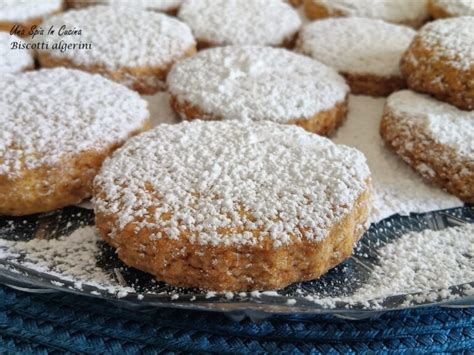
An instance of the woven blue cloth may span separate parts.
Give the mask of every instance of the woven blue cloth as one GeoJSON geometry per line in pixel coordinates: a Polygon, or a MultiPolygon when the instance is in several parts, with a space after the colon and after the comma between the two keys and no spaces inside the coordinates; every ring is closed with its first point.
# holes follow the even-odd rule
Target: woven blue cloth
{"type": "Polygon", "coordinates": [[[350,352],[429,352],[468,351],[474,349],[474,308],[463,309],[424,308],[416,310],[385,313],[377,318],[355,321],[349,321],[327,316],[322,316],[300,319],[293,319],[286,317],[275,317],[259,322],[253,322],[247,319],[238,323],[221,314],[204,312],[162,309],[146,313],[141,313],[119,308],[105,301],[66,294],[30,294],[0,286],[0,353],[61,353],[69,351],[79,353],[110,353],[119,354],[154,353],[158,351],[237,352],[345,353],[350,352]]]}

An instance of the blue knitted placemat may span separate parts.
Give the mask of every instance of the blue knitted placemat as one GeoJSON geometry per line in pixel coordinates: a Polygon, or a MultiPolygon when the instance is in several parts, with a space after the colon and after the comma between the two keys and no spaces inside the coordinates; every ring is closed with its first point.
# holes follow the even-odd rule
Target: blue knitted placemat
{"type": "Polygon", "coordinates": [[[142,313],[119,308],[105,301],[62,293],[50,294],[30,294],[0,286],[0,353],[62,353],[66,351],[81,353],[154,353],[158,351],[247,352],[280,352],[303,353],[311,352],[336,353],[376,351],[427,352],[461,351],[474,349],[474,308],[460,309],[450,309],[435,307],[385,313],[377,318],[355,321],[342,320],[331,316],[316,316],[298,319],[278,316],[259,322],[253,322],[247,319],[238,323],[219,313],[162,309],[146,313],[142,313]]]}

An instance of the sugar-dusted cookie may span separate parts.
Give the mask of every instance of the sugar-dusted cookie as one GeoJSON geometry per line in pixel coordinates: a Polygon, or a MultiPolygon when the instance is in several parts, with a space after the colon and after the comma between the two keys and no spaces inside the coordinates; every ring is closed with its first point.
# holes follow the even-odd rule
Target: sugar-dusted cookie
{"type": "Polygon", "coordinates": [[[15,74],[5,74],[0,80],[0,186],[0,215],[23,215],[48,211],[71,204],[77,203],[91,195],[92,181],[106,156],[123,143],[128,137],[144,130],[150,126],[146,102],[136,93],[103,77],[75,70],[58,68],[15,74]]]}
{"type": "Polygon", "coordinates": [[[474,1],[470,0],[429,0],[429,11],[432,17],[435,18],[457,17],[460,16],[474,16],[474,1]]]}
{"type": "Polygon", "coordinates": [[[0,31],[5,31],[9,32],[16,24],[20,25],[20,29],[24,31],[26,37],[33,26],[37,26],[47,17],[62,11],[63,4],[62,0],[38,0],[34,1],[30,0],[2,0],[0,4],[0,31]]]}
{"type": "Polygon", "coordinates": [[[428,0],[305,0],[305,12],[307,17],[311,19],[317,19],[329,17],[349,17],[353,16],[358,17],[365,17],[379,19],[389,22],[417,27],[421,26],[429,17],[427,6],[428,0]]]}
{"type": "Polygon", "coordinates": [[[42,39],[49,44],[49,49],[38,52],[41,66],[46,67],[64,66],[101,74],[113,80],[126,85],[144,94],[151,94],[163,88],[164,81],[169,70],[175,62],[194,53],[195,49],[195,41],[188,26],[176,19],[160,13],[132,7],[93,6],[85,9],[69,11],[51,18],[42,25],[46,28],[53,26],[57,29],[56,35],[44,35],[42,39]],[[70,35],[60,35],[60,26],[66,26],[66,30],[80,30],[82,34],[70,35]],[[79,43],[90,44],[90,48],[79,47],[79,43]]]}
{"type": "Polygon", "coordinates": [[[413,90],[430,94],[441,100],[452,104],[462,109],[469,110],[474,110],[474,17],[466,16],[434,21],[426,25],[418,32],[410,46],[403,56],[401,62],[401,70],[409,86],[413,90]]]}
{"type": "Polygon", "coordinates": [[[292,46],[294,38],[301,25],[301,21],[296,11],[288,4],[280,0],[193,0],[184,2],[178,13],[178,17],[190,26],[200,48],[224,45],[258,45],[281,46],[292,46]]]}
{"type": "Polygon", "coordinates": [[[349,90],[343,78],[332,69],[308,57],[291,52],[286,49],[256,46],[229,46],[209,49],[200,52],[194,56],[176,64],[169,74],[167,83],[173,107],[183,119],[199,119],[214,120],[218,119],[269,120],[281,123],[297,124],[312,132],[326,135],[332,133],[343,121],[347,112],[347,98],[349,90]]]}
{"type": "Polygon", "coordinates": [[[357,94],[377,96],[384,96],[406,87],[405,81],[402,77],[399,67],[400,57],[410,44],[416,32],[408,27],[388,23],[380,20],[357,17],[348,18],[334,18],[311,22],[303,27],[299,35],[296,47],[299,52],[306,54],[323,63],[333,67],[346,78],[352,93],[357,94]]]}
{"type": "Polygon", "coordinates": [[[458,197],[466,202],[474,203],[474,112],[468,112],[460,110],[453,106],[435,99],[429,96],[406,90],[392,94],[387,100],[381,124],[381,134],[386,143],[423,177],[458,197]]]}
{"type": "Polygon", "coordinates": [[[132,139],[105,162],[94,183],[96,223],[101,236],[117,250],[119,258],[128,265],[149,273],[172,285],[218,290],[261,290],[282,288],[294,282],[317,278],[349,256],[355,243],[365,231],[369,205],[370,175],[364,155],[355,149],[335,144],[323,137],[309,133],[298,127],[265,122],[245,122],[232,120],[209,122],[200,121],[186,122],[175,125],[160,125],[153,130],[132,139]]]}
{"type": "Polygon", "coordinates": [[[20,47],[26,43],[18,37],[5,32],[0,32],[0,74],[13,73],[19,72],[31,69],[34,67],[34,59],[31,51],[17,48],[16,46],[20,47]],[[14,49],[12,45],[16,47],[14,49]]]}

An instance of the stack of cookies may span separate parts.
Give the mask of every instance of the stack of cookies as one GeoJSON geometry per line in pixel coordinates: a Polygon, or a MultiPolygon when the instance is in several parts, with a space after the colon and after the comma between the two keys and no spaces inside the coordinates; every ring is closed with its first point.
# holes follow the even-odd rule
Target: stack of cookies
{"type": "Polygon", "coordinates": [[[317,278],[347,258],[369,224],[371,175],[364,155],[355,149],[333,143],[329,138],[347,119],[349,94],[388,97],[380,132],[387,143],[421,175],[467,202],[474,202],[474,40],[474,17],[456,17],[432,21],[416,31],[430,17],[448,17],[473,10],[462,0],[458,8],[447,1],[363,0],[305,0],[304,7],[309,23],[285,0],[146,0],[135,2],[124,0],[68,0],[66,6],[51,0],[34,4],[20,0],[0,9],[0,30],[20,23],[24,28],[40,22],[45,31],[34,38],[49,45],[37,51],[11,51],[9,43],[14,40],[29,47],[28,38],[16,38],[0,33],[0,72],[5,74],[0,83],[0,187],[0,214],[17,216],[51,211],[93,197],[98,234],[113,247],[124,262],[173,285],[228,291],[278,289],[295,282],[317,278]],[[152,128],[147,104],[139,94],[148,95],[168,91],[171,106],[184,122],[152,128]],[[49,35],[46,29],[63,27],[81,35],[49,35]],[[92,43],[89,49],[76,47],[77,41],[92,43]],[[34,55],[41,70],[34,70],[34,55]]]}

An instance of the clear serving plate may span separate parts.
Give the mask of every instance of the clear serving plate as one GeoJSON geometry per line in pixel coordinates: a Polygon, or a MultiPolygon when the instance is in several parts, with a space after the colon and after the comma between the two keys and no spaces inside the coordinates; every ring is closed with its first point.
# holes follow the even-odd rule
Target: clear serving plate
{"type": "MultiPolygon", "coordinates": [[[[317,280],[292,285],[278,292],[227,294],[216,294],[194,289],[175,288],[155,280],[149,275],[124,265],[116,256],[113,250],[102,242],[95,261],[99,267],[114,277],[118,284],[132,287],[132,291],[122,295],[90,283],[84,283],[78,288],[74,280],[54,273],[42,272],[23,265],[18,258],[0,257],[0,282],[23,291],[40,293],[61,291],[105,299],[124,307],[145,311],[159,307],[164,307],[225,312],[235,320],[248,316],[253,319],[260,319],[276,314],[284,314],[296,317],[318,314],[332,314],[339,317],[354,319],[360,319],[391,310],[438,305],[448,307],[474,307],[474,296],[462,294],[466,286],[474,287],[474,280],[468,284],[456,285],[450,288],[451,294],[458,295],[456,299],[433,299],[407,305],[407,300],[422,294],[404,294],[387,297],[375,309],[359,304],[337,303],[334,308],[325,308],[304,297],[308,295],[327,297],[349,296],[356,290],[367,282],[374,267],[378,262],[378,250],[386,244],[411,231],[421,231],[427,229],[437,230],[466,223],[474,223],[474,205],[406,216],[395,215],[371,226],[359,243],[352,257],[317,280]]],[[[78,228],[94,224],[93,211],[78,207],[68,207],[51,213],[22,217],[0,217],[0,238],[18,241],[25,241],[40,237],[49,239],[69,235],[78,228]]]]}

